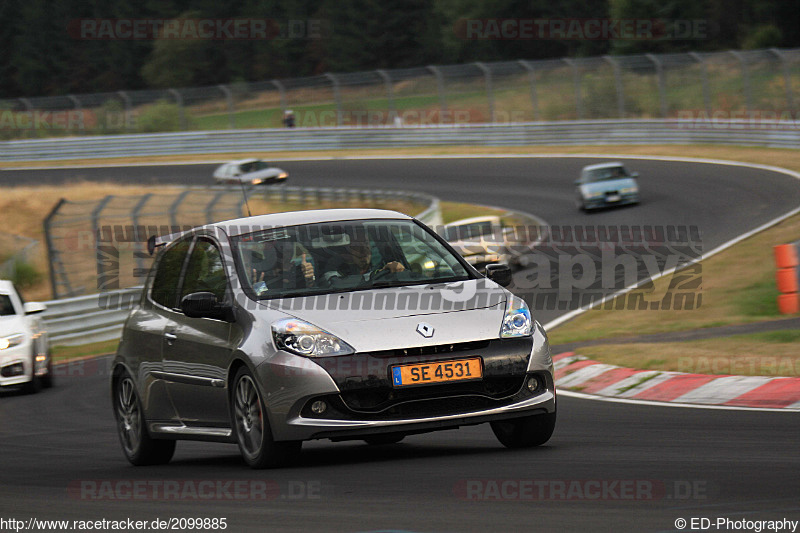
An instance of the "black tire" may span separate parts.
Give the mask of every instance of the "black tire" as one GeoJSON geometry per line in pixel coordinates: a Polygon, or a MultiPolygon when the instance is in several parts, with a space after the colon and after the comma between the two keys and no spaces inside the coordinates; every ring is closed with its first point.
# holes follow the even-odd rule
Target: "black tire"
{"type": "Polygon", "coordinates": [[[43,388],[52,388],[54,385],[53,367],[52,360],[48,352],[48,356],[47,375],[40,377],[43,388]]]}
{"type": "Polygon", "coordinates": [[[258,387],[247,367],[241,367],[236,374],[232,390],[231,407],[231,423],[236,440],[243,458],[250,467],[255,469],[276,468],[287,465],[297,457],[302,446],[302,441],[292,441],[278,442],[274,441],[268,419],[267,412],[258,387]]]}
{"type": "Polygon", "coordinates": [[[404,439],[406,435],[405,434],[391,433],[385,434],[379,434],[366,437],[363,439],[367,444],[372,445],[386,445],[398,443],[404,439]]]}
{"type": "Polygon", "coordinates": [[[167,440],[153,439],[149,435],[141,404],[135,384],[129,374],[123,374],[116,379],[114,387],[112,400],[114,413],[117,424],[117,430],[123,452],[130,463],[137,466],[165,464],[170,461],[174,453],[176,444],[176,440],[167,440]]]}
{"type": "Polygon", "coordinates": [[[547,442],[552,437],[556,422],[556,412],[545,414],[537,415],[514,419],[492,422],[491,427],[499,442],[508,448],[523,448],[539,446],[547,442]]]}
{"type": "Polygon", "coordinates": [[[30,381],[24,384],[22,388],[23,392],[27,394],[35,394],[41,391],[43,384],[41,378],[35,374],[35,371],[34,371],[30,381]]]}

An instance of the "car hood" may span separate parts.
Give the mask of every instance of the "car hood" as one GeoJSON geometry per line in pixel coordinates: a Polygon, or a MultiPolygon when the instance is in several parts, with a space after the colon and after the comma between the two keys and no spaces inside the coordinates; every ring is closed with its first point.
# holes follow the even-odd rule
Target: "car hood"
{"type": "Polygon", "coordinates": [[[0,336],[5,336],[22,333],[27,334],[29,329],[26,321],[22,316],[16,315],[9,315],[5,316],[0,316],[0,336]]]}
{"type": "Polygon", "coordinates": [[[633,178],[619,178],[621,179],[607,180],[580,185],[582,190],[587,193],[592,193],[618,190],[624,188],[636,187],[638,182],[633,178]]]}
{"type": "Polygon", "coordinates": [[[409,348],[498,338],[508,292],[486,278],[455,283],[379,289],[289,299],[278,301],[260,301],[261,304],[272,309],[278,309],[292,316],[309,322],[339,337],[359,352],[409,348]],[[433,334],[427,338],[417,331],[421,323],[433,328],[433,334]]]}

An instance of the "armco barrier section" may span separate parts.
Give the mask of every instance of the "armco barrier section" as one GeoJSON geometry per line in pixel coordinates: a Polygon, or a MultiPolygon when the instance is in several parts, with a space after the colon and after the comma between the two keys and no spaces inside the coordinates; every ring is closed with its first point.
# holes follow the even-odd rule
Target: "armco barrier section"
{"type": "Polygon", "coordinates": [[[60,300],[46,301],[47,309],[43,314],[43,320],[46,327],[51,345],[80,345],[111,340],[119,338],[123,323],[131,307],[138,301],[141,294],[141,286],[127,289],[60,300]]]}
{"type": "Polygon", "coordinates": [[[59,160],[169,155],[304,151],[385,148],[400,148],[453,145],[468,146],[582,145],[679,144],[714,144],[787,148],[800,148],[800,126],[792,121],[642,119],[638,120],[615,120],[536,122],[508,124],[437,125],[410,127],[350,127],[238,130],[60,138],[39,140],[6,141],[0,143],[0,161],[59,160]]]}

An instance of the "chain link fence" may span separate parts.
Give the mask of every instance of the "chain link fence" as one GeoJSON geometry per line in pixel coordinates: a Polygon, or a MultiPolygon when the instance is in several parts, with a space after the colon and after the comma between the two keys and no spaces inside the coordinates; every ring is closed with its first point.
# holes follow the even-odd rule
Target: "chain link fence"
{"type": "Polygon", "coordinates": [[[39,241],[22,236],[5,233],[0,233],[0,279],[7,279],[20,283],[33,282],[34,280],[30,278],[32,274],[31,266],[38,250],[39,241]]]}
{"type": "Polygon", "coordinates": [[[0,101],[0,113],[4,117],[0,135],[6,139],[60,135],[126,133],[283,127],[285,114],[292,110],[296,127],[377,126],[546,121],[614,118],[666,118],[698,115],[715,116],[721,119],[744,118],[742,114],[761,114],[768,118],[797,112],[796,94],[800,88],[800,49],[771,49],[765,50],[622,56],[461,64],[339,74],[202,87],[22,98],[0,101]]]}
{"type": "Polygon", "coordinates": [[[442,223],[437,199],[423,194],[400,191],[361,190],[280,186],[242,189],[238,187],[221,187],[176,189],[176,193],[164,193],[127,196],[110,195],[98,201],[74,202],[61,199],[44,221],[45,238],[50,269],[50,281],[54,300],[142,285],[151,265],[152,258],[146,250],[146,240],[152,235],[167,235],[212,222],[242,217],[250,210],[254,214],[314,208],[345,207],[370,207],[392,209],[413,214],[426,223],[437,225],[442,223]],[[245,195],[248,207],[245,211],[245,195]]]}

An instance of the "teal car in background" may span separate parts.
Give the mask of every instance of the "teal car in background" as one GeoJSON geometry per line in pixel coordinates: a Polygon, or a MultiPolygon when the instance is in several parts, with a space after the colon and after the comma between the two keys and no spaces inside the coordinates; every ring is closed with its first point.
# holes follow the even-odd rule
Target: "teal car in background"
{"type": "Polygon", "coordinates": [[[639,187],[637,182],[638,172],[630,173],[621,162],[610,162],[586,166],[582,169],[580,177],[575,183],[576,187],[576,208],[586,211],[592,209],[639,203],[640,199],[639,187]]]}

